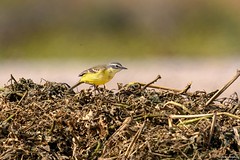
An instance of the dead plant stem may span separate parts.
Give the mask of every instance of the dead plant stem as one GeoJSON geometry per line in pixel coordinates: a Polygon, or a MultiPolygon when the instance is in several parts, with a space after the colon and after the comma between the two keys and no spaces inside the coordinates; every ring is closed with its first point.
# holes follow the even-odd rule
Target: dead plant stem
{"type": "Polygon", "coordinates": [[[228,82],[219,90],[207,101],[205,105],[206,107],[211,103],[218,97],[232,84],[240,75],[240,70],[237,70],[237,72],[235,76],[228,82]]]}

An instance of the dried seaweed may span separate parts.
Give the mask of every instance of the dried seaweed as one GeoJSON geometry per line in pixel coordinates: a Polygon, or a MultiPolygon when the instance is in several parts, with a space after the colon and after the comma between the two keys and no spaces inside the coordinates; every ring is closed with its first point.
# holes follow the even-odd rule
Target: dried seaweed
{"type": "Polygon", "coordinates": [[[44,80],[39,84],[34,83],[31,79],[20,78],[18,81],[11,75],[10,84],[5,86],[0,92],[0,159],[4,160],[11,159],[115,159],[222,159],[231,158],[240,159],[239,149],[240,141],[239,135],[240,129],[240,112],[239,108],[240,104],[238,95],[235,93],[229,97],[217,98],[224,90],[219,90],[208,93],[204,91],[188,92],[192,84],[189,84],[182,90],[152,85],[160,76],[148,84],[138,83],[132,83],[125,85],[119,84],[118,90],[110,90],[103,88],[96,90],[91,87],[77,92],[68,92],[69,86],[64,83],[49,82],[44,80]]]}

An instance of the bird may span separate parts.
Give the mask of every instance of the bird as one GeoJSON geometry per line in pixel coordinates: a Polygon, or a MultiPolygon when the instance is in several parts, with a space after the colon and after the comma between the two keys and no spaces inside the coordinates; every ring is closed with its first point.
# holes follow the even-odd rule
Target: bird
{"type": "Polygon", "coordinates": [[[97,87],[100,85],[103,85],[110,81],[115,75],[117,73],[122,70],[126,70],[127,68],[123,66],[118,62],[112,62],[107,65],[100,65],[92,67],[86,70],[85,70],[79,74],[80,80],[74,85],[70,88],[69,87],[69,91],[72,91],[74,88],[83,83],[89,84],[94,86],[97,87]]]}

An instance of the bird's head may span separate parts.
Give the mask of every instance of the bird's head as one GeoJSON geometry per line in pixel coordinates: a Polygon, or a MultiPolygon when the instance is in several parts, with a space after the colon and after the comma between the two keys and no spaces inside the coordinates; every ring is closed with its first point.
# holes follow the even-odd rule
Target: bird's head
{"type": "Polygon", "coordinates": [[[123,67],[120,63],[116,62],[110,62],[112,63],[108,64],[107,68],[113,72],[117,73],[118,72],[124,69],[128,69],[125,67],[123,67]]]}

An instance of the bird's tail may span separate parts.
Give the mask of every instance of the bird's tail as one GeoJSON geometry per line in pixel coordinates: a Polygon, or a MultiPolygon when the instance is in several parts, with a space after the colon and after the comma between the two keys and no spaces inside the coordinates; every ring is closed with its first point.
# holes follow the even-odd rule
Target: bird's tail
{"type": "Polygon", "coordinates": [[[68,91],[71,91],[79,85],[83,83],[84,82],[80,82],[80,81],[74,85],[70,88],[69,87],[68,91]]]}

